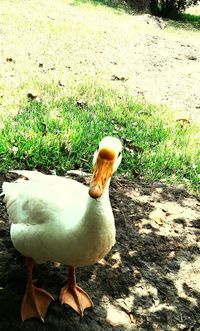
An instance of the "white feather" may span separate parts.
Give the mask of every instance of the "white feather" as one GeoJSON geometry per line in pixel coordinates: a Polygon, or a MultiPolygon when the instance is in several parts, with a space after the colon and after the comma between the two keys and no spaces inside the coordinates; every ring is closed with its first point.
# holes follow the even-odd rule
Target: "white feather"
{"type": "Polygon", "coordinates": [[[109,252],[115,241],[115,230],[114,219],[109,199],[108,186],[106,188],[102,196],[97,200],[91,198],[88,193],[88,188],[82,184],[70,179],[53,175],[45,175],[36,171],[15,171],[29,179],[21,178],[11,183],[5,182],[3,185],[3,191],[11,225],[11,238],[15,247],[22,255],[31,257],[38,263],[49,261],[55,261],[72,266],[78,266],[87,265],[95,263],[109,252]]]}

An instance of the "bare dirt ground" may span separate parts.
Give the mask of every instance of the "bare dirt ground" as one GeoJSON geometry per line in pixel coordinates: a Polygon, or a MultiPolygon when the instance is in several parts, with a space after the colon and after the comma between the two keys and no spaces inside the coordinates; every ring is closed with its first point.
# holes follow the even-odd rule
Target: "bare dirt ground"
{"type": "Polygon", "coordinates": [[[136,15],[120,14],[108,8],[89,5],[74,5],[72,1],[29,1],[21,0],[16,2],[3,0],[0,6],[0,44],[1,78],[5,84],[1,97],[1,111],[13,110],[15,103],[17,108],[24,97],[30,92],[42,94],[38,86],[38,82],[55,82],[62,86],[66,95],[69,90],[69,81],[80,82],[93,81],[95,85],[107,84],[117,91],[121,91],[133,96],[149,102],[170,107],[178,117],[184,114],[195,122],[200,122],[200,44],[199,31],[190,31],[178,29],[168,29],[165,22],[148,15],[136,15]]]}
{"type": "MultiPolygon", "coordinates": [[[[81,331],[115,330],[176,331],[182,330],[193,331],[200,330],[200,247],[199,243],[200,227],[200,199],[184,189],[166,185],[158,182],[130,182],[122,178],[114,178],[111,187],[111,199],[116,222],[117,234],[116,244],[105,259],[90,267],[83,267],[77,270],[78,284],[89,293],[95,305],[93,309],[88,309],[82,320],[72,309],[60,305],[58,298],[60,290],[66,277],[66,266],[56,270],[51,263],[37,266],[35,270],[35,276],[38,280],[37,284],[53,294],[56,300],[50,306],[44,324],[38,320],[20,321],[20,304],[25,288],[25,271],[24,258],[17,253],[10,240],[8,219],[3,202],[0,202],[1,209],[0,222],[0,331],[21,331],[26,330],[51,331],[55,330],[64,331],[72,330],[81,331]]],[[[88,185],[89,176],[83,177],[74,177],[88,185]]],[[[0,181],[5,180],[5,175],[0,175],[0,181]]]]}

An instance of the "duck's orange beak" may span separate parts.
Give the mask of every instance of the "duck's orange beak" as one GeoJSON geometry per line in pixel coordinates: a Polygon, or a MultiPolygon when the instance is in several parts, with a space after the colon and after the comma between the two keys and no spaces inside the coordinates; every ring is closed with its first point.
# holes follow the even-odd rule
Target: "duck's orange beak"
{"type": "Polygon", "coordinates": [[[112,175],[113,171],[113,165],[115,158],[115,153],[112,149],[106,148],[102,148],[99,153],[97,159],[97,160],[94,166],[93,176],[91,182],[90,181],[89,194],[90,196],[95,199],[99,198],[102,194],[106,184],[108,180],[112,175]]]}

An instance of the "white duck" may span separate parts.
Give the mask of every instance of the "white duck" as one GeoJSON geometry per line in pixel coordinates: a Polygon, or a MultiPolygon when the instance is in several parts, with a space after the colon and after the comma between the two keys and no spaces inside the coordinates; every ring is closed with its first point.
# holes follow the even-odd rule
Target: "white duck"
{"type": "Polygon", "coordinates": [[[14,245],[19,252],[26,257],[27,269],[27,287],[22,301],[21,310],[22,321],[36,316],[43,321],[49,305],[53,298],[48,292],[35,286],[32,277],[32,270],[35,263],[43,263],[47,261],[56,261],[69,266],[68,283],[61,289],[60,298],[61,304],[68,304],[82,316],[85,308],[93,306],[91,299],[76,283],[75,272],[75,267],[89,265],[96,263],[108,253],[115,242],[115,224],[109,197],[109,185],[112,174],[118,167],[121,161],[122,144],[117,138],[105,137],[101,141],[93,159],[94,172],[89,188],[74,180],[56,176],[45,175],[35,171],[15,171],[30,180],[19,179],[12,183],[4,182],[3,191],[11,225],[11,238],[14,245]]]}

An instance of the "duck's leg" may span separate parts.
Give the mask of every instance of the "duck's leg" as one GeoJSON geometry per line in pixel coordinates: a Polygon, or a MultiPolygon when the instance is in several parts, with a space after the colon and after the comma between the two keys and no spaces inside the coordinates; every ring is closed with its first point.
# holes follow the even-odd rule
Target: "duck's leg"
{"type": "Polygon", "coordinates": [[[66,304],[70,306],[78,313],[82,316],[83,316],[84,311],[86,308],[93,307],[93,303],[92,301],[86,292],[79,287],[77,286],[75,272],[75,268],[70,266],[69,268],[69,272],[68,281],[67,285],[62,288],[60,294],[60,300],[62,304],[66,304]]]}
{"type": "Polygon", "coordinates": [[[23,321],[30,318],[35,317],[41,319],[44,323],[44,318],[46,314],[50,302],[55,299],[47,292],[41,288],[38,288],[34,286],[35,280],[32,279],[32,271],[35,264],[34,260],[31,258],[26,258],[27,274],[27,281],[26,290],[22,301],[21,308],[21,317],[23,321]]]}

